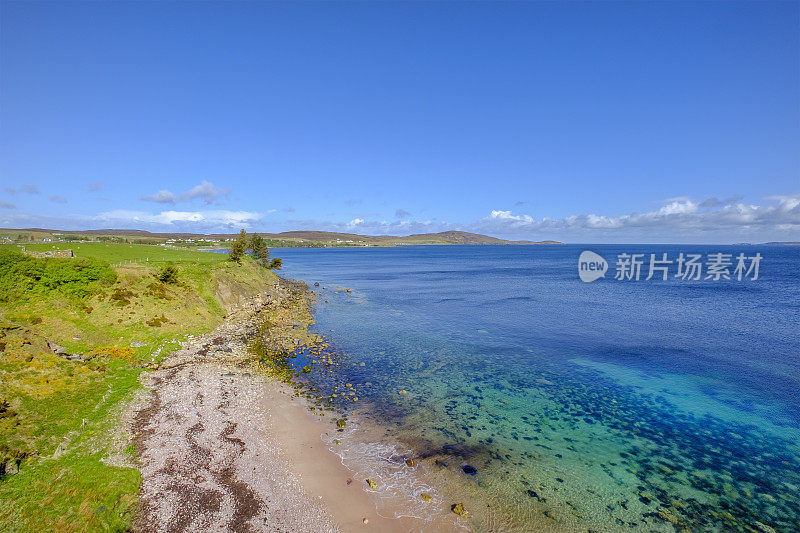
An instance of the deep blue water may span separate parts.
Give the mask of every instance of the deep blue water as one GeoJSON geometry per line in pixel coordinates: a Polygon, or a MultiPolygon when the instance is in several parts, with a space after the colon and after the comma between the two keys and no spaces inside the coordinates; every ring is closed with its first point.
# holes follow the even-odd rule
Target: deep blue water
{"type": "Polygon", "coordinates": [[[758,246],[589,245],[585,246],[441,246],[378,248],[278,249],[272,255],[283,258],[284,276],[303,280],[320,293],[315,327],[342,355],[342,372],[377,418],[420,454],[448,467],[467,462],[476,466],[475,497],[501,498],[516,525],[552,506],[568,508],[572,516],[552,520],[566,528],[593,523],[613,527],[678,526],[745,530],[762,524],[780,530],[800,529],[800,460],[797,447],[800,417],[800,247],[758,246]],[[727,281],[645,280],[650,252],[676,259],[679,253],[761,253],[759,280],[727,281]],[[611,262],[607,278],[584,284],[577,276],[578,254],[588,248],[611,262]],[[613,280],[615,258],[622,253],[646,253],[641,281],[613,280]]]}

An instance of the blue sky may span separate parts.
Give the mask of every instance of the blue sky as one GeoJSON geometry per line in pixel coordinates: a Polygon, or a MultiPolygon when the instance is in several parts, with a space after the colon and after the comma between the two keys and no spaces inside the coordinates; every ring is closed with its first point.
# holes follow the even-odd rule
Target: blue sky
{"type": "Polygon", "coordinates": [[[800,4],[796,2],[620,3],[329,3],[2,2],[0,11],[0,227],[116,228],[168,231],[211,231],[317,229],[373,234],[401,234],[459,229],[518,239],[558,239],[573,242],[706,242],[800,240],[800,4]]]}

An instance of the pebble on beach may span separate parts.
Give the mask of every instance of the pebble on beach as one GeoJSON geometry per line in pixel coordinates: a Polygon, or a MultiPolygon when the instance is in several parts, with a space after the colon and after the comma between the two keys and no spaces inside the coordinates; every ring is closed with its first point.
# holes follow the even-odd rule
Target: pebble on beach
{"type": "Polygon", "coordinates": [[[464,518],[465,518],[469,517],[470,513],[466,509],[463,503],[458,503],[456,504],[455,504],[451,507],[451,511],[455,514],[464,518]]]}

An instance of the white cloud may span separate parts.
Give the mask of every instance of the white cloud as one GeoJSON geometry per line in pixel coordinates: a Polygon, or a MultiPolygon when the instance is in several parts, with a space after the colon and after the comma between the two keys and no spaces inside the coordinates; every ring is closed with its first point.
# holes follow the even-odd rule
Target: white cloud
{"type": "Polygon", "coordinates": [[[532,217],[528,215],[513,215],[511,211],[493,210],[490,215],[490,218],[498,220],[502,220],[507,221],[512,224],[521,223],[530,223],[534,221],[532,217]]]}
{"type": "Polygon", "coordinates": [[[141,196],[142,200],[160,203],[168,203],[172,204],[180,202],[189,202],[196,199],[202,199],[207,205],[229,195],[231,189],[217,187],[209,181],[203,180],[200,184],[188,190],[178,194],[175,194],[168,190],[163,189],[153,194],[141,196]]]}
{"type": "Polygon", "coordinates": [[[49,200],[55,203],[58,203],[63,204],[67,203],[67,199],[62,196],[58,195],[50,195],[49,200]]]}
{"type": "Polygon", "coordinates": [[[491,211],[487,217],[466,225],[434,220],[417,221],[404,218],[393,222],[370,220],[366,217],[353,219],[347,222],[308,220],[288,220],[285,225],[292,229],[315,229],[333,231],[355,231],[365,234],[382,235],[437,232],[452,230],[460,230],[513,239],[535,240],[554,239],[576,242],[701,242],[752,239],[757,242],[772,240],[798,240],[800,236],[800,194],[771,197],[772,205],[755,205],[743,203],[740,197],[732,197],[725,201],[716,200],[698,202],[689,198],[672,198],[664,201],[663,205],[652,211],[619,215],[577,214],[559,218],[541,217],[499,209],[491,211]]]}
{"type": "MultiPolygon", "coordinates": [[[[488,216],[470,223],[462,224],[438,220],[413,220],[411,216],[389,220],[373,219],[373,215],[362,214],[355,218],[338,221],[297,219],[270,222],[270,231],[295,230],[323,230],[376,235],[402,235],[460,230],[513,239],[537,240],[552,239],[570,242],[761,242],[783,240],[800,241],[800,194],[769,197],[758,203],[746,203],[739,197],[698,201],[688,198],[671,198],[650,211],[625,214],[575,214],[559,218],[542,217],[500,209],[492,210],[488,216]]],[[[46,227],[60,229],[130,228],[174,232],[234,232],[241,228],[263,230],[264,217],[276,210],[256,212],[214,209],[206,210],[166,210],[158,212],[131,210],[108,211],[95,216],[73,214],[60,216],[27,214],[15,211],[13,204],[0,203],[0,227],[46,227]]]]}
{"type": "Polygon", "coordinates": [[[657,212],[658,214],[663,215],[684,214],[697,212],[698,208],[698,204],[695,203],[688,199],[683,200],[675,200],[666,205],[662,206],[657,212]]]}
{"type": "Polygon", "coordinates": [[[36,195],[41,194],[37,186],[32,184],[25,184],[18,188],[13,188],[9,187],[5,188],[6,192],[12,195],[15,195],[19,193],[23,193],[27,194],[36,195]]]}
{"type": "Polygon", "coordinates": [[[444,231],[450,229],[459,229],[460,227],[445,222],[401,220],[391,222],[385,221],[372,221],[361,218],[357,218],[348,222],[324,221],[308,219],[290,219],[285,222],[287,229],[321,230],[339,232],[350,232],[356,230],[362,234],[381,235],[398,235],[444,231]]]}
{"type": "Polygon", "coordinates": [[[198,211],[163,211],[159,213],[150,213],[142,211],[120,210],[114,210],[98,215],[93,219],[111,224],[120,224],[137,225],[141,224],[152,225],[191,227],[197,229],[202,229],[219,227],[236,228],[248,228],[262,218],[262,214],[255,212],[222,210],[198,211]]]}
{"type": "Polygon", "coordinates": [[[726,231],[730,233],[745,232],[752,228],[790,230],[800,231],[800,194],[768,197],[774,203],[770,205],[744,204],[739,197],[733,197],[725,203],[714,198],[699,203],[687,198],[675,198],[654,211],[621,215],[578,214],[556,219],[544,217],[537,219],[527,214],[514,214],[510,211],[494,210],[481,221],[470,226],[475,231],[492,232],[502,234],[540,234],[548,232],[579,233],[591,236],[593,232],[607,234],[633,231],[684,234],[726,231]]]}
{"type": "Polygon", "coordinates": [[[210,182],[203,180],[200,184],[194,187],[180,196],[189,200],[193,200],[199,198],[203,200],[207,205],[222,197],[226,197],[230,192],[230,188],[219,188],[215,186],[210,182]]]}
{"type": "Polygon", "coordinates": [[[158,203],[175,203],[177,199],[176,195],[168,190],[162,189],[155,193],[150,195],[146,195],[141,197],[142,200],[150,201],[158,203]]]}
{"type": "Polygon", "coordinates": [[[738,195],[722,200],[716,197],[711,197],[700,203],[700,207],[714,207],[722,205],[727,205],[739,202],[744,198],[738,195]]]}
{"type": "MultiPolygon", "coordinates": [[[[586,215],[586,223],[589,228],[598,228],[609,229],[622,227],[625,217],[616,217],[600,216],[592,214],[586,215]]],[[[577,220],[577,217],[570,217],[570,222],[577,220]]]]}
{"type": "Polygon", "coordinates": [[[13,204],[8,202],[2,201],[0,201],[0,209],[14,209],[17,207],[13,204]]]}
{"type": "Polygon", "coordinates": [[[780,207],[785,210],[793,210],[800,206],[800,194],[795,195],[781,196],[772,196],[765,198],[769,200],[777,201],[780,207]]]}

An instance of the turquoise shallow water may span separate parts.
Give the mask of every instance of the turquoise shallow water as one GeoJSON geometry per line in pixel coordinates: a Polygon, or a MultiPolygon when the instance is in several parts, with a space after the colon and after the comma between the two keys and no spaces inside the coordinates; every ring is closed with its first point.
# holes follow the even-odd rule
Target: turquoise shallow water
{"type": "Polygon", "coordinates": [[[339,392],[343,382],[352,383],[360,402],[338,402],[342,408],[366,408],[385,436],[407,448],[441,480],[470,502],[478,529],[594,529],[800,531],[800,297],[800,247],[595,246],[410,247],[381,249],[289,249],[272,251],[284,260],[284,276],[320,283],[315,330],[328,340],[340,365],[336,380],[310,375],[323,396],[339,392]],[[615,281],[610,277],[586,285],[577,278],[577,257],[587,247],[613,262],[619,253],[743,253],[763,255],[759,280],[753,281],[615,281]]]}

